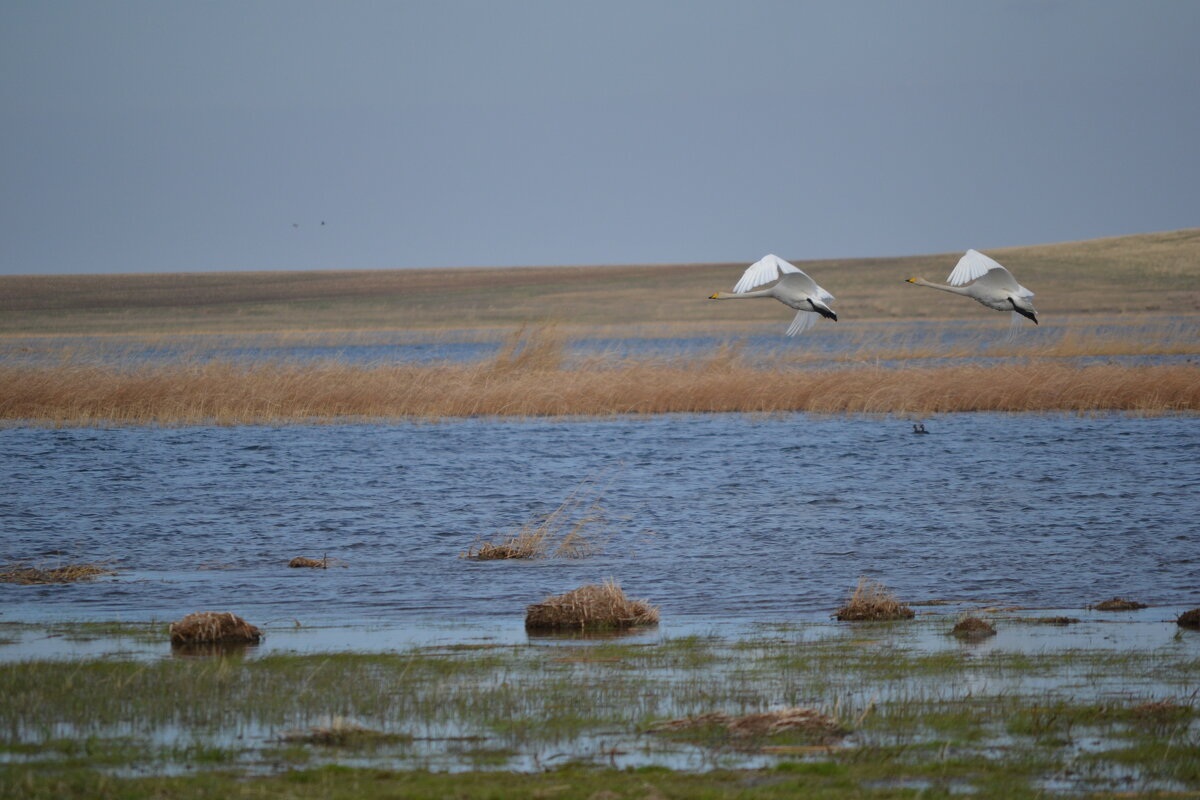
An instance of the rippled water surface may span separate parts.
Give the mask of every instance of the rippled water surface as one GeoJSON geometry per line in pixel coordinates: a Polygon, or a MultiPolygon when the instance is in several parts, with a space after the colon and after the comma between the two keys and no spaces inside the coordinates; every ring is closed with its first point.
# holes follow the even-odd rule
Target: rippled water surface
{"type": "Polygon", "coordinates": [[[592,421],[473,421],[389,425],[0,430],[0,559],[46,562],[112,559],[120,575],[86,584],[24,587],[0,583],[0,620],[172,619],[197,609],[229,609],[260,622],[296,618],[311,622],[458,620],[510,626],[530,602],[612,576],[632,595],[660,605],[665,619],[689,615],[738,620],[828,614],[862,574],[880,579],[905,599],[1076,608],[1119,594],[1153,604],[1195,606],[1200,593],[1200,419],[961,414],[928,419],[929,436],[912,435],[909,421],[842,417],[714,415],[592,421]],[[472,562],[458,556],[481,535],[491,536],[553,509],[589,476],[603,488],[602,504],[612,519],[603,554],[580,560],[472,562]],[[345,564],[326,570],[288,569],[290,557],[328,554],[345,564]]]}

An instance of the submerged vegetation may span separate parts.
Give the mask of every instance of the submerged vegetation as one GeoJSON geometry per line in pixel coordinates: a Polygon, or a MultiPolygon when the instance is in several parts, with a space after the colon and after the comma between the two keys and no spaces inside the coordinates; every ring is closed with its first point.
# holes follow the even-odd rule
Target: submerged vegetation
{"type": "MultiPolygon", "coordinates": [[[[266,654],[260,657],[56,660],[0,663],[0,794],[27,796],[295,795],[302,788],[316,796],[474,796],[488,784],[491,796],[557,786],[553,796],[588,798],[603,790],[632,791],[640,799],[649,780],[672,796],[701,790],[718,797],[752,786],[781,786],[829,797],[889,796],[920,785],[940,794],[970,792],[989,797],[1030,797],[1060,792],[1200,792],[1200,729],[1197,639],[1190,632],[1136,649],[1094,649],[1094,631],[1052,649],[1004,650],[988,642],[968,646],[943,635],[948,619],[927,619],[900,626],[876,626],[865,639],[861,629],[822,623],[772,625],[742,639],[710,636],[461,647],[428,645],[391,653],[266,654]],[[192,767],[190,776],[138,778],[120,776],[175,773],[182,764],[192,767]]],[[[1038,626],[1015,617],[1004,628],[1037,634],[1038,626]]]]}

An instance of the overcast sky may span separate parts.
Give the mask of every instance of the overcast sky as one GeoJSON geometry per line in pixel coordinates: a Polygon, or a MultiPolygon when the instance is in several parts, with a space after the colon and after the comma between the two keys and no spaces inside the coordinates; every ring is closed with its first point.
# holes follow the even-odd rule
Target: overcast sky
{"type": "Polygon", "coordinates": [[[1200,1],[962,2],[754,2],[570,2],[304,2],[0,1],[0,274],[744,261],[772,252],[794,259],[925,253],[1078,239],[1200,226],[1200,1]]]}

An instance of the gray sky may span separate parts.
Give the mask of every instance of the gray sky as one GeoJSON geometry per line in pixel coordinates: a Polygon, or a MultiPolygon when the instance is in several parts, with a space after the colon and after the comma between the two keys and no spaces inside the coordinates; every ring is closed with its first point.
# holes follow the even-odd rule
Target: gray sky
{"type": "Polygon", "coordinates": [[[911,254],[1087,238],[1200,226],[1200,2],[1174,2],[897,2],[617,2],[453,2],[224,2],[0,1],[0,274],[726,261],[751,261],[770,251],[791,258],[911,254]]]}

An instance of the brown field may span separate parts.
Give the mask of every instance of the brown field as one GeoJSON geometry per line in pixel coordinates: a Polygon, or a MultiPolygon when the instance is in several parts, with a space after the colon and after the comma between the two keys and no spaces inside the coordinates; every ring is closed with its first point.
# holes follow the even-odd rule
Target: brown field
{"type": "MultiPolygon", "coordinates": [[[[408,270],[32,276],[0,276],[0,334],[118,334],[408,330],[504,328],[549,322],[580,326],[670,325],[692,330],[772,321],[784,328],[791,314],[773,301],[716,304],[705,299],[716,290],[729,290],[748,262],[730,263],[608,266],[429,269],[408,270]]],[[[1070,315],[1195,314],[1200,311],[1200,228],[1037,246],[985,249],[1037,292],[1036,305],[1045,321],[1070,315]]],[[[914,274],[943,281],[961,253],[886,258],[804,261],[801,254],[784,252],[835,295],[841,326],[867,320],[924,319],[986,319],[990,313],[973,302],[905,284],[903,279],[914,274]]]]}

